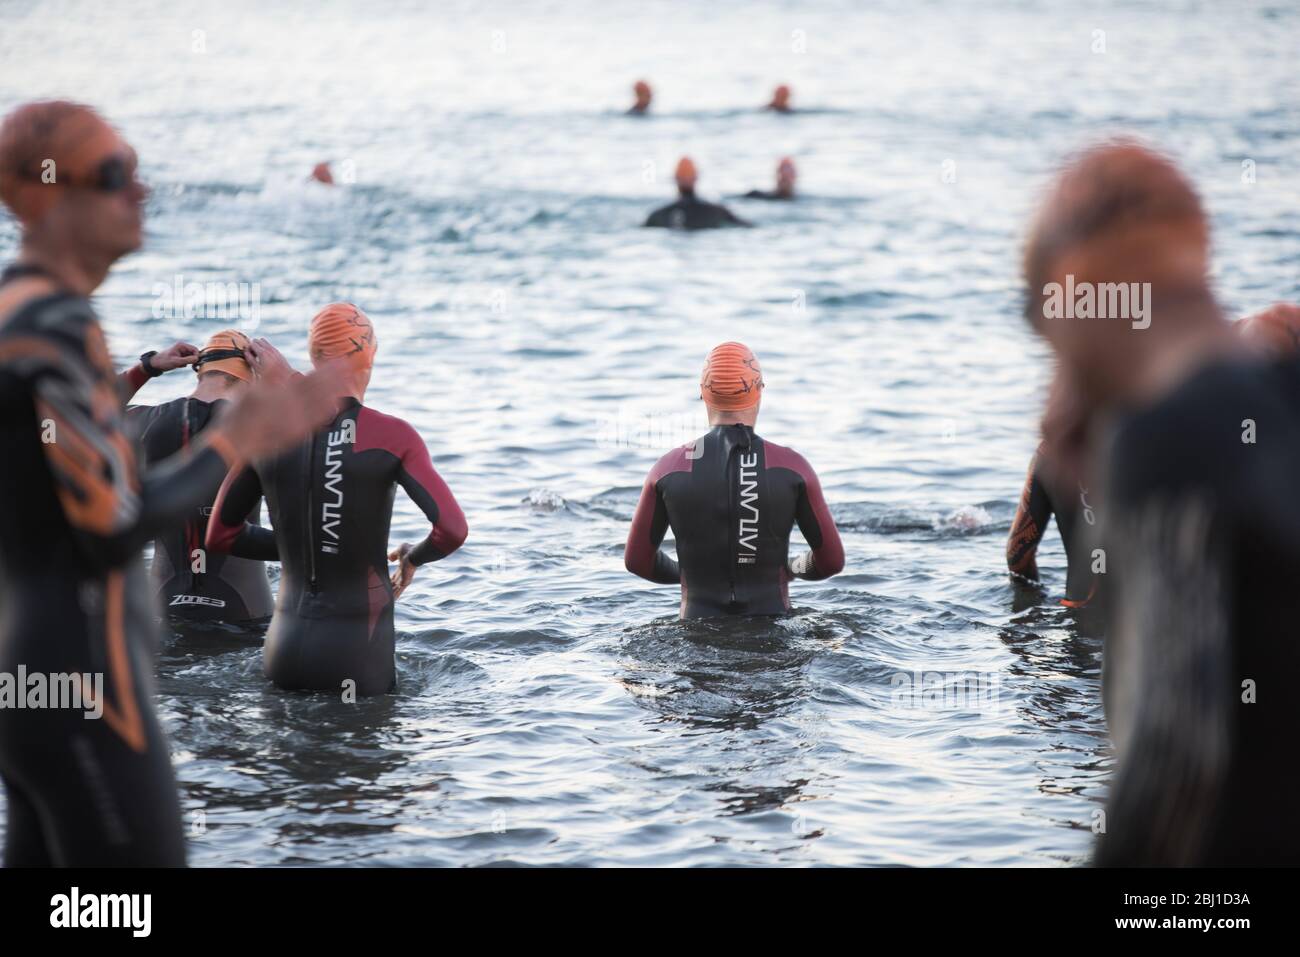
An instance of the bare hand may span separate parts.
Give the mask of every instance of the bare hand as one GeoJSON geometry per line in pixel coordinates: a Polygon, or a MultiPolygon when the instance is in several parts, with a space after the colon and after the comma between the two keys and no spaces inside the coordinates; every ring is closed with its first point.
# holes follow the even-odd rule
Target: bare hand
{"type": "Polygon", "coordinates": [[[325,363],[309,375],[291,377],[280,381],[260,380],[252,384],[222,419],[220,428],[246,461],[265,459],[297,445],[331,420],[338,411],[338,398],[346,393],[346,371],[342,362],[325,363]]]}
{"type": "Polygon", "coordinates": [[[409,555],[413,547],[410,543],[405,543],[391,551],[388,556],[389,560],[398,563],[398,569],[392,574],[391,579],[394,601],[398,598],[414,578],[417,567],[410,562],[409,555]]]}
{"type": "Polygon", "coordinates": [[[259,338],[251,341],[245,352],[248,363],[254,374],[258,379],[274,383],[285,381],[293,375],[294,370],[280,352],[265,338],[259,338]]]}
{"type": "Polygon", "coordinates": [[[167,349],[156,353],[150,360],[152,367],[160,372],[164,372],[186,366],[193,365],[200,351],[192,344],[179,340],[167,349]]]}

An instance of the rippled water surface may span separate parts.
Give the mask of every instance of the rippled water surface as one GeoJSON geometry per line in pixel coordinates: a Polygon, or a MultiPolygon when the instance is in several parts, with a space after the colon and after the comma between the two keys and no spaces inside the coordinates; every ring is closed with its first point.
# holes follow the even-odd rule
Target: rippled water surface
{"type": "MultiPolygon", "coordinates": [[[[100,105],[136,145],[152,187],[147,249],[120,264],[97,299],[119,357],[216,331],[218,320],[153,317],[154,283],[210,279],[262,284],[259,328],[304,367],[306,320],[328,300],[353,298],[376,319],[381,349],[368,403],[413,421],[470,518],[471,540],[454,558],[424,569],[398,607],[400,693],[355,704],[275,690],[260,675],[260,637],[212,631],[166,637],[159,664],[160,709],[172,742],[197,864],[1070,864],[1084,861],[1110,769],[1098,689],[1100,639],[1059,605],[1064,559],[1054,531],[1044,543],[1044,591],[1011,585],[1001,549],[1030,453],[1048,362],[1018,318],[1017,247],[1035,193],[1061,154],[1111,130],[1136,132],[1170,148],[1196,177],[1215,219],[1219,292],[1233,314],[1299,295],[1300,12],[1290,3],[761,3],[386,4],[139,4],[130,15],[109,4],[0,2],[0,108],[40,95],[67,94],[100,105]],[[780,621],[678,624],[675,593],[625,574],[621,547],[645,471],[699,425],[693,385],[708,347],[741,338],[762,356],[768,385],[759,432],[802,451],[817,469],[846,542],[847,572],[829,582],[791,586],[798,613],[780,621]],[[636,227],[669,194],[671,166],[684,151],[695,157],[709,198],[767,185],[780,155],[796,157],[805,198],[791,205],[734,202],[759,228],[688,236],[636,227]],[[978,676],[995,699],[901,707],[898,684],[913,673],[978,676]],[[638,75],[656,83],[656,114],[643,120],[620,115],[638,75]],[[783,80],[806,112],[781,118],[753,110],[783,80]],[[357,182],[331,191],[303,181],[320,158],[357,182]]],[[[393,539],[422,536],[419,512],[399,494],[393,539]]],[[[190,383],[180,372],[146,386],[142,402],[179,396],[190,383]]],[[[16,231],[3,223],[0,250],[11,256],[16,231]]]]}

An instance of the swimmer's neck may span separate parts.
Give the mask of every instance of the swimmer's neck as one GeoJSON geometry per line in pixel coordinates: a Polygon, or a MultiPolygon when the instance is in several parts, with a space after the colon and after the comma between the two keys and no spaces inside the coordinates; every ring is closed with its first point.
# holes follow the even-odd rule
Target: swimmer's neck
{"type": "Polygon", "coordinates": [[[1179,316],[1162,323],[1155,316],[1150,328],[1132,336],[1133,347],[1128,354],[1120,396],[1127,405],[1149,405],[1170,393],[1201,368],[1216,360],[1246,354],[1246,349],[1231,328],[1209,291],[1179,306],[1179,316]]]}
{"type": "Polygon", "coordinates": [[[53,279],[63,288],[80,296],[89,297],[102,283],[117,257],[97,252],[77,243],[64,243],[37,227],[24,235],[16,264],[36,268],[53,279]]]}
{"type": "Polygon", "coordinates": [[[744,425],[754,429],[758,415],[759,408],[755,407],[750,409],[737,411],[709,409],[709,423],[711,428],[721,426],[744,425]]]}

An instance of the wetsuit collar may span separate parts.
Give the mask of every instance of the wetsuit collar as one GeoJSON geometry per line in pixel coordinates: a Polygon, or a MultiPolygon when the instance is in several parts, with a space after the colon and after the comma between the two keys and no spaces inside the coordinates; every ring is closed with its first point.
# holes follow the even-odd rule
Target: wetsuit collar
{"type": "Polygon", "coordinates": [[[37,276],[52,279],[56,278],[45,268],[32,263],[14,262],[4,269],[0,276],[0,285],[22,278],[37,276]]]}

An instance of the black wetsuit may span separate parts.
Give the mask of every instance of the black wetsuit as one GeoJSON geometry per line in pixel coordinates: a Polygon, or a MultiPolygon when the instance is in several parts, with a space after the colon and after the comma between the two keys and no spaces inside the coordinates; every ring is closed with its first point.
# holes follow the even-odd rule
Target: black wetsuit
{"type": "Polygon", "coordinates": [[[1098,547],[1096,508],[1088,489],[1077,483],[1071,484],[1055,480],[1041,445],[1032,459],[1007,544],[1007,565],[1012,572],[1032,580],[1039,579],[1035,553],[1053,515],[1067,555],[1066,595],[1061,604],[1078,607],[1088,604],[1096,595],[1101,577],[1093,572],[1094,562],[1093,550],[1098,547]]]}
{"type": "Polygon", "coordinates": [[[264,647],[264,671],[278,686],[289,689],[344,691],[344,681],[353,681],[358,695],[382,694],[396,686],[393,602],[387,559],[389,529],[396,485],[400,485],[433,524],[429,535],[410,552],[415,565],[439,560],[459,548],[467,535],[466,521],[452,494],[434,468],[424,442],[409,424],[348,399],[330,426],[295,451],[231,475],[221,489],[207,532],[207,547],[249,558],[281,561],[282,573],[276,606],[264,647]],[[245,523],[249,509],[264,493],[274,530],[245,523]]]}
{"type": "Polygon", "coordinates": [[[747,227],[752,224],[736,216],[723,206],[702,201],[692,193],[683,193],[678,200],[651,213],[644,225],[648,227],[658,227],[687,230],[694,230],[734,226],[747,227]]]}
{"type": "Polygon", "coordinates": [[[754,189],[742,195],[742,198],[749,199],[755,199],[777,201],[792,201],[795,196],[791,193],[783,193],[776,191],[766,191],[754,189]]]}
{"type": "Polygon", "coordinates": [[[211,497],[228,469],[228,462],[207,442],[196,443],[187,453],[141,475],[123,424],[123,408],[106,342],[89,302],[25,268],[0,276],[0,446],[5,450],[0,485],[0,675],[102,675],[102,718],[90,720],[77,708],[18,709],[0,693],[0,762],[9,808],[5,862],[10,865],[183,865],[185,852],[178,797],[165,737],[155,716],[152,697],[156,609],[140,552],[146,540],[183,521],[197,504],[211,497]]]}
{"type": "Polygon", "coordinates": [[[1112,444],[1105,492],[1109,619],[1103,666],[1106,714],[1118,758],[1096,860],[1103,865],[1177,865],[1300,864],[1300,830],[1293,821],[1300,777],[1294,751],[1300,728],[1300,697],[1294,688],[1300,665],[1300,364],[1231,360],[1205,366],[1159,402],[1123,420],[1112,444]]]}
{"type": "Polygon", "coordinates": [[[792,576],[819,581],[843,569],[843,548],[814,471],[799,453],[763,440],[745,425],[715,426],[705,437],[662,456],[645,481],[624,552],[627,570],[656,583],[681,583],[681,617],[696,618],[736,614],[783,614],[789,611],[788,583],[792,576]],[[790,561],[789,536],[796,523],[813,551],[790,561]],[[680,565],[659,549],[669,526],[673,529],[680,565]]]}
{"type": "MultiPolygon", "coordinates": [[[[182,525],[155,539],[152,576],[160,602],[166,613],[181,620],[241,622],[271,616],[273,601],[264,563],[218,552],[209,554],[203,549],[212,499],[198,505],[182,525]]],[[[210,402],[186,396],[155,406],[135,406],[128,408],[128,423],[147,464],[161,461],[186,448],[226,403],[223,399],[210,402]]],[[[255,524],[260,523],[260,501],[246,519],[255,524]]]]}

